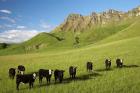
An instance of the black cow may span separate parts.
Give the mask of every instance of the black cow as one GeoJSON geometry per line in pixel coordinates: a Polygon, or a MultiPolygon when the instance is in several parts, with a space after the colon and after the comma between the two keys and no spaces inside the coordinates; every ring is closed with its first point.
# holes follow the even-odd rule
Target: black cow
{"type": "Polygon", "coordinates": [[[18,68],[18,73],[23,75],[25,71],[25,67],[23,65],[19,65],[18,68]]]}
{"type": "Polygon", "coordinates": [[[34,73],[32,74],[23,74],[25,75],[17,74],[16,76],[16,80],[17,90],[19,90],[19,86],[21,82],[27,84],[25,83],[29,83],[29,88],[31,89],[32,86],[33,88],[33,84],[36,78],[36,74],[34,73]]]}
{"type": "Polygon", "coordinates": [[[54,71],[55,83],[58,79],[60,83],[62,82],[64,74],[64,70],[57,70],[57,69],[54,71]]]}
{"type": "Polygon", "coordinates": [[[43,76],[44,77],[45,77],[47,81],[47,83],[50,83],[51,78],[53,70],[49,70],[41,69],[39,71],[39,82],[42,83],[43,76]]]}
{"type": "Polygon", "coordinates": [[[70,78],[75,78],[76,74],[76,71],[77,67],[71,66],[69,68],[69,72],[70,78]]]}
{"type": "Polygon", "coordinates": [[[111,60],[107,59],[105,61],[106,70],[110,69],[111,65],[111,60]]]}
{"type": "Polygon", "coordinates": [[[16,69],[14,68],[10,68],[9,71],[9,77],[12,79],[14,79],[16,73],[16,69]]]}
{"type": "Polygon", "coordinates": [[[93,63],[91,62],[87,62],[87,71],[92,71],[93,67],[93,63]]]}
{"type": "Polygon", "coordinates": [[[117,57],[116,62],[117,67],[120,67],[120,69],[123,65],[123,60],[118,58],[117,57]]]}

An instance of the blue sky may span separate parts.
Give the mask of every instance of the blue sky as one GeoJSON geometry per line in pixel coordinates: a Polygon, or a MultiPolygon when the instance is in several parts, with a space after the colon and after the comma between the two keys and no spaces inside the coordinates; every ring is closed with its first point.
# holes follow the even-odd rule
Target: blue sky
{"type": "MultiPolygon", "coordinates": [[[[32,37],[33,36],[40,32],[45,31],[49,32],[50,31],[63,22],[70,13],[78,13],[84,15],[88,15],[94,11],[97,12],[101,12],[110,9],[114,9],[123,11],[127,11],[140,5],[140,0],[0,0],[0,42],[6,41],[7,43],[6,39],[8,40],[10,38],[10,40],[14,39],[12,38],[16,39],[15,35],[11,36],[11,38],[9,35],[14,33],[15,32],[19,32],[23,33],[19,35],[21,35],[24,33],[26,38],[26,34],[27,35],[30,37],[32,37]],[[28,35],[28,32],[32,32],[31,31],[35,32],[33,33],[34,35],[28,35]],[[8,37],[4,36],[5,32],[9,34],[6,36],[8,37]],[[10,33],[7,32],[9,31],[13,31],[14,32],[10,33]]],[[[22,39],[18,41],[15,42],[19,42],[23,40],[22,39]]],[[[11,41],[7,41],[10,42],[12,42],[11,41]]]]}

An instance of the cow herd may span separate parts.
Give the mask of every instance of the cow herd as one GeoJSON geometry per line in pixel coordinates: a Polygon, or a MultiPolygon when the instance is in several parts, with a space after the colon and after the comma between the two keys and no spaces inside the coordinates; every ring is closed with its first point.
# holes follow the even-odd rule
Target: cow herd
{"type": "MultiPolygon", "coordinates": [[[[57,81],[61,83],[63,81],[64,73],[66,71],[57,69],[56,70],[46,69],[40,69],[36,72],[28,74],[25,74],[25,67],[22,65],[20,65],[16,68],[18,69],[12,68],[10,68],[9,71],[9,78],[14,79],[15,75],[16,77],[16,87],[18,91],[19,89],[20,82],[21,83],[27,83],[29,84],[29,88],[32,88],[34,83],[37,76],[39,77],[39,81],[40,85],[42,83],[42,79],[45,78],[46,78],[47,83],[49,84],[51,80],[52,75],[54,74],[55,84],[57,81]]],[[[71,79],[75,79],[76,77],[77,67],[73,66],[70,66],[69,69],[69,74],[71,79]]],[[[87,62],[86,64],[86,68],[88,72],[94,71],[93,70],[93,63],[91,62],[87,62]]],[[[105,62],[105,66],[106,70],[109,70],[111,67],[111,61],[110,59],[106,59],[105,62]]],[[[123,67],[123,60],[118,58],[117,60],[116,58],[116,66],[119,68],[123,67]]]]}

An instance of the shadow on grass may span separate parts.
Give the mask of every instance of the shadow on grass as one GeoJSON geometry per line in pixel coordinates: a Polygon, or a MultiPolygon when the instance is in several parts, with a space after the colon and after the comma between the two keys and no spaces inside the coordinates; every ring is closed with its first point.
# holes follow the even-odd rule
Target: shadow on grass
{"type": "Polygon", "coordinates": [[[98,69],[94,71],[100,72],[109,71],[113,71],[113,69],[111,68],[109,69],[98,69]]]}
{"type": "Polygon", "coordinates": [[[79,76],[74,79],[68,78],[64,79],[64,81],[74,81],[72,80],[77,81],[82,81],[86,80],[93,79],[93,77],[103,76],[100,74],[95,72],[91,72],[91,73],[84,75],[79,76]]]}
{"type": "Polygon", "coordinates": [[[74,79],[68,78],[64,78],[62,82],[63,83],[59,83],[57,80],[56,84],[53,80],[53,83],[48,84],[44,84],[38,85],[36,86],[48,86],[52,85],[65,84],[71,83],[73,81],[82,81],[86,80],[93,79],[93,77],[103,76],[101,74],[97,73],[93,72],[95,73],[91,73],[83,75],[78,76],[74,79]]]}
{"type": "Polygon", "coordinates": [[[123,65],[124,68],[131,68],[140,67],[140,66],[136,65],[123,65]]]}
{"type": "MultiPolygon", "coordinates": [[[[115,66],[109,69],[97,69],[94,71],[100,72],[109,71],[113,71],[113,68],[119,68],[115,66]]],[[[122,65],[124,66],[120,67],[120,69],[127,68],[133,68],[140,67],[140,66],[136,65],[122,65]]]]}
{"type": "MultiPolygon", "coordinates": [[[[50,84],[44,83],[36,85],[34,85],[34,87],[32,89],[44,87],[56,85],[59,85],[64,84],[62,85],[70,83],[73,81],[76,81],[74,82],[78,81],[82,81],[86,80],[93,79],[93,77],[95,77],[102,76],[102,75],[96,72],[95,74],[95,72],[93,73],[94,72],[87,74],[78,76],[74,79],[68,78],[64,78],[62,82],[63,83],[59,83],[57,80],[56,84],[54,80],[53,81],[52,80],[50,84]]],[[[29,88],[22,88],[19,90],[24,90],[29,88]]]]}

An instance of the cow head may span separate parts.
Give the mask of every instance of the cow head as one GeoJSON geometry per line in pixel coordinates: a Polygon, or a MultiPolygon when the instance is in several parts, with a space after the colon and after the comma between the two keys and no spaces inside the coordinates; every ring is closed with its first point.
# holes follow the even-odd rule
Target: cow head
{"type": "Polygon", "coordinates": [[[20,74],[23,75],[24,73],[24,71],[20,71],[20,74]]]}
{"type": "Polygon", "coordinates": [[[52,75],[53,74],[53,70],[49,69],[49,75],[52,75]]]}
{"type": "Polygon", "coordinates": [[[36,75],[37,77],[36,73],[33,73],[33,79],[36,79],[36,75]]]}

